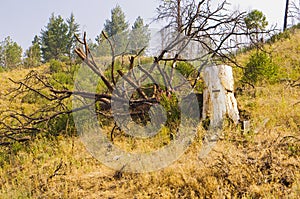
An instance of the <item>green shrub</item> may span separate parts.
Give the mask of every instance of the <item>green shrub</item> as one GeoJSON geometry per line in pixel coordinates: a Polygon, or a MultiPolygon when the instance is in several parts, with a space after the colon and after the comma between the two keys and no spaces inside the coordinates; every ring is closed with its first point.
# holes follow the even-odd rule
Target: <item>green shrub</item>
{"type": "Polygon", "coordinates": [[[4,68],[0,66],[0,73],[5,71],[5,69],[4,68]]]}
{"type": "Polygon", "coordinates": [[[66,63],[70,62],[70,58],[67,56],[63,55],[62,54],[59,58],[60,61],[66,63]]]}
{"type": "Polygon", "coordinates": [[[274,43],[278,41],[286,39],[290,39],[291,35],[291,34],[290,30],[285,30],[287,31],[281,32],[272,36],[268,41],[268,43],[274,43]]]}
{"type": "Polygon", "coordinates": [[[160,103],[165,110],[167,114],[167,117],[166,126],[171,127],[175,127],[179,125],[180,121],[180,109],[177,97],[176,96],[174,93],[168,95],[164,93],[161,95],[161,99],[160,103]]]}
{"type": "Polygon", "coordinates": [[[50,83],[57,89],[64,89],[64,87],[66,87],[70,89],[73,87],[74,81],[74,75],[77,71],[79,69],[80,65],[66,65],[65,63],[54,60],[50,64],[50,70],[52,74],[51,76],[50,83]],[[52,69],[51,67],[52,64],[52,69]]]}
{"type": "Polygon", "coordinates": [[[294,25],[291,27],[287,29],[283,32],[278,33],[272,36],[268,41],[268,43],[276,43],[274,42],[282,40],[286,39],[290,39],[293,34],[295,34],[295,31],[299,29],[300,29],[300,23],[299,23],[295,25],[294,25]]]}
{"type": "Polygon", "coordinates": [[[80,64],[74,64],[70,66],[70,72],[74,77],[74,75],[78,70],[81,66],[80,64]]]}
{"type": "Polygon", "coordinates": [[[193,72],[194,70],[195,72],[195,69],[192,64],[185,62],[178,62],[176,66],[176,68],[178,71],[179,72],[185,77],[189,77],[193,72]]]}
{"type": "Polygon", "coordinates": [[[54,79],[58,82],[62,84],[66,84],[70,85],[73,84],[73,78],[72,74],[64,72],[57,72],[59,73],[54,73],[53,76],[54,79]]]}
{"type": "Polygon", "coordinates": [[[294,24],[293,28],[298,29],[300,29],[300,23],[299,23],[295,25],[294,24]]]}
{"type": "Polygon", "coordinates": [[[54,59],[51,59],[49,63],[50,63],[50,72],[53,73],[62,72],[63,70],[64,67],[65,69],[65,63],[54,59]]]}
{"type": "Polygon", "coordinates": [[[39,94],[33,91],[30,91],[22,98],[21,102],[23,103],[34,104],[40,102],[38,101],[42,101],[42,99],[39,94]]]}
{"type": "Polygon", "coordinates": [[[72,116],[67,114],[63,114],[65,115],[61,115],[49,121],[46,125],[47,125],[46,127],[48,131],[48,135],[52,136],[52,135],[56,136],[61,135],[69,136],[74,134],[75,132],[75,125],[72,116]]]}
{"type": "Polygon", "coordinates": [[[263,52],[255,52],[255,53],[251,55],[249,61],[246,66],[244,70],[244,76],[242,77],[242,81],[245,82],[250,83],[254,85],[263,81],[270,82],[268,83],[273,83],[276,81],[276,77],[278,70],[278,65],[274,64],[271,58],[267,53],[263,52]]]}

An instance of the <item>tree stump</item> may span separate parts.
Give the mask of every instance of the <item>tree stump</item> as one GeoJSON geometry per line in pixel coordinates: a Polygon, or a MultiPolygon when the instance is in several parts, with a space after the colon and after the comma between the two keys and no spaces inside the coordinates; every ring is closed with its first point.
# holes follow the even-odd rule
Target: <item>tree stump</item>
{"type": "Polygon", "coordinates": [[[203,119],[210,118],[210,129],[222,129],[223,123],[225,116],[228,116],[236,125],[240,120],[239,113],[237,106],[237,101],[234,95],[234,82],[232,70],[232,67],[225,65],[213,65],[205,68],[203,73],[205,85],[205,89],[203,95],[203,110],[202,115],[203,119]]]}

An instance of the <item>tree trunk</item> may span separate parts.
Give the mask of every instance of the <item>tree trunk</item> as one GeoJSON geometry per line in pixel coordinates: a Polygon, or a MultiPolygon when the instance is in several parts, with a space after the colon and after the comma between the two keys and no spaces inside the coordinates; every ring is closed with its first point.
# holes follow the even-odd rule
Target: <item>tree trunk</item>
{"type": "Polygon", "coordinates": [[[210,118],[210,129],[222,129],[224,119],[226,115],[236,124],[237,124],[240,118],[239,113],[237,106],[237,102],[234,96],[234,81],[231,67],[226,65],[220,65],[218,66],[215,65],[204,68],[204,81],[206,87],[203,94],[203,114],[202,112],[203,119],[210,118]]]}
{"type": "Polygon", "coordinates": [[[289,8],[289,0],[286,0],[285,17],[284,15],[284,24],[283,31],[285,31],[287,27],[288,14],[289,8]]]}
{"type": "Polygon", "coordinates": [[[177,20],[176,18],[177,24],[177,31],[180,33],[182,30],[182,25],[181,10],[181,0],[177,0],[177,20]]]}

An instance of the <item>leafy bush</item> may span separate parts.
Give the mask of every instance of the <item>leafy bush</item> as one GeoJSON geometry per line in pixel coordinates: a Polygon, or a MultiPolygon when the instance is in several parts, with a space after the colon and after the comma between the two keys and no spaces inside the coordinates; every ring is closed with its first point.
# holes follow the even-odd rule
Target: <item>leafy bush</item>
{"type": "Polygon", "coordinates": [[[66,63],[55,60],[52,60],[50,63],[50,72],[52,73],[51,77],[50,82],[53,87],[57,89],[65,89],[65,87],[71,89],[74,83],[74,75],[80,66],[76,64],[68,65],[66,63]]]}
{"type": "Polygon", "coordinates": [[[300,29],[300,23],[297,24],[293,26],[295,29],[300,29]]]}
{"type": "Polygon", "coordinates": [[[245,82],[249,83],[254,85],[263,81],[266,81],[272,83],[276,81],[276,77],[278,69],[278,65],[274,64],[271,58],[267,53],[263,52],[255,52],[255,53],[251,55],[249,61],[246,66],[244,70],[244,76],[242,77],[242,81],[245,82]]]}
{"type": "Polygon", "coordinates": [[[29,91],[22,99],[21,102],[24,103],[33,104],[37,104],[35,103],[41,104],[46,102],[47,101],[43,98],[37,93],[33,91],[29,91]]]}
{"type": "Polygon", "coordinates": [[[73,84],[73,78],[72,74],[63,72],[57,72],[59,73],[54,73],[53,76],[54,79],[58,82],[62,84],[66,84],[70,85],[73,84]]]}
{"type": "Polygon", "coordinates": [[[0,66],[0,73],[5,71],[5,69],[4,68],[0,66]]]}
{"type": "Polygon", "coordinates": [[[174,93],[172,94],[167,95],[163,93],[161,96],[161,99],[160,103],[165,110],[167,114],[167,117],[166,126],[171,127],[175,127],[179,125],[180,121],[180,109],[177,97],[176,96],[174,93]]]}
{"type": "Polygon", "coordinates": [[[274,43],[278,41],[286,39],[290,39],[291,35],[290,31],[288,30],[285,31],[274,35],[266,42],[270,43],[274,43]]]}
{"type": "Polygon", "coordinates": [[[62,72],[64,67],[65,67],[65,63],[54,59],[51,59],[49,63],[50,63],[50,72],[53,73],[62,72]]]}
{"type": "Polygon", "coordinates": [[[184,62],[178,62],[176,68],[178,71],[179,72],[184,76],[187,77],[189,77],[191,74],[195,69],[190,63],[184,62]]]}
{"type": "Polygon", "coordinates": [[[274,42],[282,40],[286,39],[290,39],[291,37],[295,32],[295,30],[300,29],[300,23],[297,24],[287,29],[283,32],[281,32],[272,36],[268,41],[268,43],[276,43],[274,42]]]}
{"type": "Polygon", "coordinates": [[[73,119],[71,115],[64,114],[59,116],[54,119],[50,120],[46,125],[48,135],[52,135],[56,136],[61,135],[69,136],[74,134],[75,133],[76,133],[75,129],[75,125],[73,119]]]}

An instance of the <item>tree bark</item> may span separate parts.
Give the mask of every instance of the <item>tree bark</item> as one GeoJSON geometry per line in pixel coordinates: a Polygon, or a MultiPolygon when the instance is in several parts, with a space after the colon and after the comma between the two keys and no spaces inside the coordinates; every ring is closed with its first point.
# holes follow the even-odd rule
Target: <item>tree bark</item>
{"type": "Polygon", "coordinates": [[[285,31],[287,27],[288,12],[289,10],[289,0],[286,0],[285,17],[284,15],[284,24],[283,31],[285,31]]]}
{"type": "Polygon", "coordinates": [[[177,0],[177,31],[180,33],[182,30],[182,25],[181,10],[181,0],[177,0]]]}
{"type": "Polygon", "coordinates": [[[204,68],[204,81],[206,87],[203,94],[203,114],[202,112],[203,119],[210,118],[210,129],[222,129],[224,119],[226,115],[236,124],[238,123],[240,118],[239,113],[237,106],[237,101],[234,95],[234,81],[231,67],[226,65],[220,65],[218,66],[215,65],[204,68]]]}

